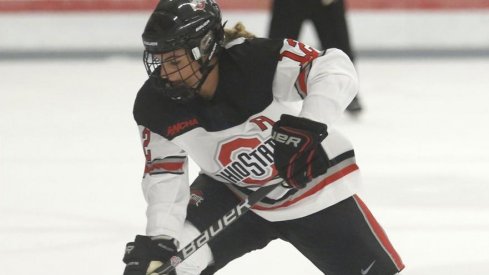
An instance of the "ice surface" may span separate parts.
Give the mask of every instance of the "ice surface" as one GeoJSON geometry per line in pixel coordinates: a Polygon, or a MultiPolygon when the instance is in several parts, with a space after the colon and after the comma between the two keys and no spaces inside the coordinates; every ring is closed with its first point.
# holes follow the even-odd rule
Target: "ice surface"
{"type": "MultiPolygon", "coordinates": [[[[120,274],[123,267],[120,261],[124,245],[135,234],[144,232],[144,203],[139,185],[144,160],[131,111],[135,93],[146,76],[140,60],[124,59],[110,59],[97,61],[29,62],[0,62],[0,189],[0,253],[2,260],[2,274],[67,274],[120,274]]],[[[365,182],[364,198],[385,229],[407,265],[406,274],[485,274],[489,260],[489,183],[487,171],[489,164],[489,115],[487,108],[489,85],[489,59],[383,60],[370,59],[359,62],[358,67],[361,78],[361,95],[367,110],[358,120],[346,116],[336,125],[352,138],[365,182]]],[[[265,249],[248,255],[228,265],[220,274],[321,274],[287,244],[277,240],[265,249]]]]}

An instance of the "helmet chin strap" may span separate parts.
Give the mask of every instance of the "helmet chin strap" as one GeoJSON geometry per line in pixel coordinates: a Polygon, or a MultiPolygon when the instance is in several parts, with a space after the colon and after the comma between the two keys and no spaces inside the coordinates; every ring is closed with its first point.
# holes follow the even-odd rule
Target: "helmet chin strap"
{"type": "Polygon", "coordinates": [[[199,47],[195,47],[191,49],[187,49],[191,58],[199,64],[199,68],[195,72],[200,72],[201,76],[197,83],[195,81],[196,86],[191,87],[184,85],[174,85],[166,79],[161,77],[161,65],[151,72],[147,64],[146,67],[154,86],[159,89],[162,89],[169,98],[178,102],[185,103],[191,100],[200,94],[202,87],[210,73],[216,66],[218,62],[214,59],[218,50],[218,44],[214,43],[213,47],[208,55],[204,55],[199,47]]]}
{"type": "Polygon", "coordinates": [[[154,83],[158,86],[165,87],[166,92],[167,96],[173,100],[178,101],[176,102],[184,103],[188,102],[196,97],[200,92],[203,85],[211,71],[216,67],[217,61],[213,64],[209,65],[212,60],[208,60],[203,64],[198,61],[201,66],[199,70],[202,76],[198,83],[197,87],[173,86],[165,79],[159,77],[159,71],[155,75],[157,79],[154,83]]]}

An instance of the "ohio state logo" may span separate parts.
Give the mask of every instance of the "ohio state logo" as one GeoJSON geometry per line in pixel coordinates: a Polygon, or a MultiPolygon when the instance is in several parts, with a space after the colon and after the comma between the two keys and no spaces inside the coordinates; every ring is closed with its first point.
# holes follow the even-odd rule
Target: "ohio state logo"
{"type": "Polygon", "coordinates": [[[241,137],[226,141],[220,144],[218,148],[216,159],[219,164],[222,168],[215,174],[230,183],[243,186],[251,184],[254,185],[261,185],[265,183],[276,176],[277,172],[274,165],[273,156],[274,141],[270,139],[264,141],[258,137],[241,137]]]}

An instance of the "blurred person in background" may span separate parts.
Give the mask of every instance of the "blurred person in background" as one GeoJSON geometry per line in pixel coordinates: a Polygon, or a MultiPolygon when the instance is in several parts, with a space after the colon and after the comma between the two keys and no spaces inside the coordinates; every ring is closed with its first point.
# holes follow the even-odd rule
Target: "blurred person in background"
{"type": "MultiPolygon", "coordinates": [[[[355,56],[351,46],[348,28],[345,13],[345,5],[343,0],[274,0],[272,8],[272,16],[269,31],[269,38],[291,38],[297,40],[299,36],[302,25],[305,20],[311,20],[314,26],[323,49],[336,48],[341,50],[346,53],[353,63],[355,60],[355,56]]],[[[357,115],[363,110],[358,95],[357,95],[347,107],[347,111],[353,115],[357,115]]]]}
{"type": "MultiPolygon", "coordinates": [[[[357,194],[361,183],[352,143],[333,126],[358,91],[358,82],[354,66],[346,54],[336,48],[320,51],[292,39],[255,38],[240,25],[224,30],[218,5],[213,0],[161,0],[150,17],[143,32],[144,62],[148,77],[136,97],[133,113],[138,126],[146,159],[142,187],[147,204],[146,235],[136,235],[135,240],[127,244],[123,261],[127,264],[123,275],[147,275],[163,263],[180,263],[174,255],[218,220],[262,186],[276,186],[274,190],[228,228],[213,229],[222,232],[181,263],[171,274],[184,275],[213,274],[234,260],[254,250],[265,248],[272,240],[281,239],[291,244],[323,273],[331,275],[361,274],[376,275],[392,275],[403,269],[404,265],[379,224],[357,194]],[[199,167],[201,172],[189,186],[188,161],[190,156],[199,167]],[[300,111],[285,104],[292,101],[302,103],[300,111]]],[[[258,267],[252,266],[249,271],[261,274],[258,267]]]]}

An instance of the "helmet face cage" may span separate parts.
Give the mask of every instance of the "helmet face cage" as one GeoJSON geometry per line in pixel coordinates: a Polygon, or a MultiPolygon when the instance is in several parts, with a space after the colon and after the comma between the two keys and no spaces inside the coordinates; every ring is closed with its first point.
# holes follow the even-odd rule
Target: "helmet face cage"
{"type": "Polygon", "coordinates": [[[213,57],[218,50],[218,45],[215,40],[213,31],[209,31],[199,42],[199,46],[191,49],[180,48],[184,50],[177,55],[177,50],[164,53],[150,53],[147,49],[144,53],[143,61],[148,75],[153,78],[160,78],[155,82],[159,88],[163,90],[169,97],[175,100],[185,101],[192,98],[197,94],[210,72],[214,66],[210,64],[213,57]],[[172,65],[167,65],[172,63],[176,58],[184,62],[180,67],[172,65]],[[164,60],[161,59],[165,56],[164,60]]]}
{"type": "Polygon", "coordinates": [[[173,51],[162,54],[153,54],[145,51],[144,56],[144,63],[148,74],[151,78],[155,78],[153,83],[157,85],[157,88],[162,89],[166,95],[175,100],[185,101],[194,97],[205,80],[203,73],[201,71],[201,67],[200,63],[194,59],[192,59],[188,50],[178,51],[173,51]]]}

